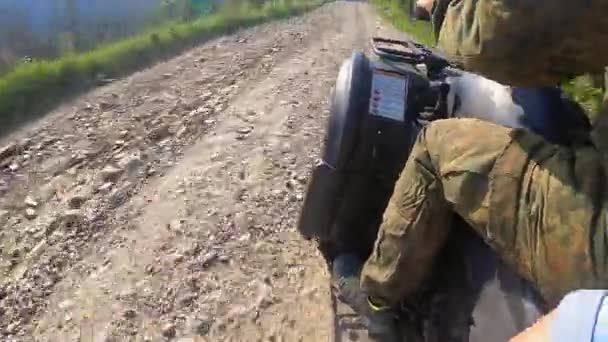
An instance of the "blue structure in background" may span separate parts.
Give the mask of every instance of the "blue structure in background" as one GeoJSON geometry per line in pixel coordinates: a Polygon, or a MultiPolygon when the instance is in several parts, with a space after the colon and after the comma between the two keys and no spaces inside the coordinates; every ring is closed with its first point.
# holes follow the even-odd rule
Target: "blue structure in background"
{"type": "Polygon", "coordinates": [[[93,48],[99,42],[117,39],[138,33],[145,27],[169,19],[171,5],[175,8],[187,4],[191,6],[194,17],[208,14],[214,5],[223,2],[216,0],[0,0],[0,71],[11,59],[20,58],[26,55],[44,58],[53,57],[62,39],[76,45],[78,50],[93,48]]]}
{"type": "Polygon", "coordinates": [[[128,23],[139,23],[151,15],[159,8],[160,0],[47,0],[43,1],[35,0],[0,0],[0,22],[3,28],[0,32],[0,45],[6,33],[1,31],[12,31],[16,29],[27,29],[38,37],[46,37],[59,31],[69,29],[75,22],[84,28],[113,22],[128,23]]]}

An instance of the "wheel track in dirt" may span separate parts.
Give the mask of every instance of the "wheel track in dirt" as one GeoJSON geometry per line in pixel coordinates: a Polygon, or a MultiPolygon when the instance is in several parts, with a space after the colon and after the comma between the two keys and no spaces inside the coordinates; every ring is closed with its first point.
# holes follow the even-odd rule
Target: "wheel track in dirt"
{"type": "MultiPolygon", "coordinates": [[[[44,250],[39,257],[26,263],[28,269],[37,270],[40,262],[59,258],[62,262],[52,286],[41,293],[33,284],[36,272],[26,270],[22,278],[11,283],[2,303],[8,319],[0,324],[0,332],[7,340],[70,341],[155,341],[175,337],[190,341],[332,340],[334,332],[327,273],[312,243],[301,240],[294,229],[308,173],[318,155],[327,113],[327,97],[341,62],[355,49],[366,49],[369,37],[376,32],[376,17],[369,5],[357,2],[333,2],[300,18],[266,25],[210,42],[175,59],[95,91],[57,110],[52,117],[30,126],[26,133],[15,134],[12,139],[36,139],[45,134],[59,135],[84,129],[80,122],[69,118],[72,109],[120,94],[118,108],[125,106],[127,116],[139,111],[169,112],[171,125],[191,127],[187,133],[173,141],[169,162],[156,164],[159,171],[167,170],[162,177],[154,175],[133,185],[127,201],[111,211],[102,206],[104,214],[98,228],[86,232],[67,257],[59,252],[67,246],[63,243],[44,250]],[[188,124],[182,105],[198,99],[208,91],[222,95],[221,108],[205,116],[204,128],[199,117],[188,124]],[[170,88],[179,101],[159,108],[148,98],[163,95],[170,88]],[[143,97],[145,102],[134,109],[126,105],[143,97]],[[19,310],[24,301],[15,298],[27,298],[27,311],[19,310]],[[201,75],[200,65],[209,74],[201,75]]],[[[87,170],[97,170],[115,155],[103,152],[99,158],[85,165],[87,170]]],[[[117,123],[99,130],[98,135],[114,133],[127,124],[112,117],[117,123]]],[[[15,230],[29,223],[23,220],[9,221],[15,230]]],[[[19,181],[12,181],[9,193],[19,186],[19,181]]],[[[144,141],[140,149],[151,148],[144,141]]]]}

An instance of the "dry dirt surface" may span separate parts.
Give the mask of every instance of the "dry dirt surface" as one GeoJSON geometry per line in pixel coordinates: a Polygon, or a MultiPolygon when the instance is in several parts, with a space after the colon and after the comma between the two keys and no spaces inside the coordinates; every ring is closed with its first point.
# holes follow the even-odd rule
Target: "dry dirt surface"
{"type": "Polygon", "coordinates": [[[341,63],[355,49],[367,49],[370,36],[379,33],[379,22],[371,6],[360,2],[333,2],[300,17],[266,24],[208,42],[178,57],[92,91],[62,106],[44,119],[21,130],[0,144],[0,341],[327,341],[337,339],[328,273],[313,243],[301,239],[294,228],[308,178],[319,151],[326,120],[328,95],[341,63]]]}

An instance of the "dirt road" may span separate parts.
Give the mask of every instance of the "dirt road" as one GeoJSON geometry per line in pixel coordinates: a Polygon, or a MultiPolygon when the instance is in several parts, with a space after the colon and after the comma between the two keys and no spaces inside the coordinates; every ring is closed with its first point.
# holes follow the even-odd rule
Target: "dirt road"
{"type": "Polygon", "coordinates": [[[35,123],[0,144],[0,338],[4,341],[256,341],[332,341],[334,328],[327,271],[313,245],[300,239],[294,228],[307,179],[319,149],[327,113],[327,96],[341,62],[355,49],[367,49],[368,39],[379,30],[379,22],[370,5],[358,2],[334,2],[301,17],[255,27],[235,35],[213,40],[174,59],[95,90],[59,108],[42,122],[35,123]]]}

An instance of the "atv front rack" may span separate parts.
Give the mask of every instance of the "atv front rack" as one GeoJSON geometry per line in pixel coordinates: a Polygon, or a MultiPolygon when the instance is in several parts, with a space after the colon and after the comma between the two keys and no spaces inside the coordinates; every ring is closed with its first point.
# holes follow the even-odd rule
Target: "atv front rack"
{"type": "Polygon", "coordinates": [[[438,72],[449,66],[455,65],[430,49],[421,44],[417,43],[412,40],[400,40],[377,37],[372,37],[371,44],[373,53],[381,59],[399,63],[405,63],[413,65],[420,64],[425,64],[430,73],[438,72]]]}
{"type": "Polygon", "coordinates": [[[409,41],[390,39],[378,37],[373,37],[371,44],[373,52],[379,57],[381,58],[398,62],[404,62],[410,64],[417,64],[424,63],[428,54],[424,47],[419,44],[409,41]]]}

